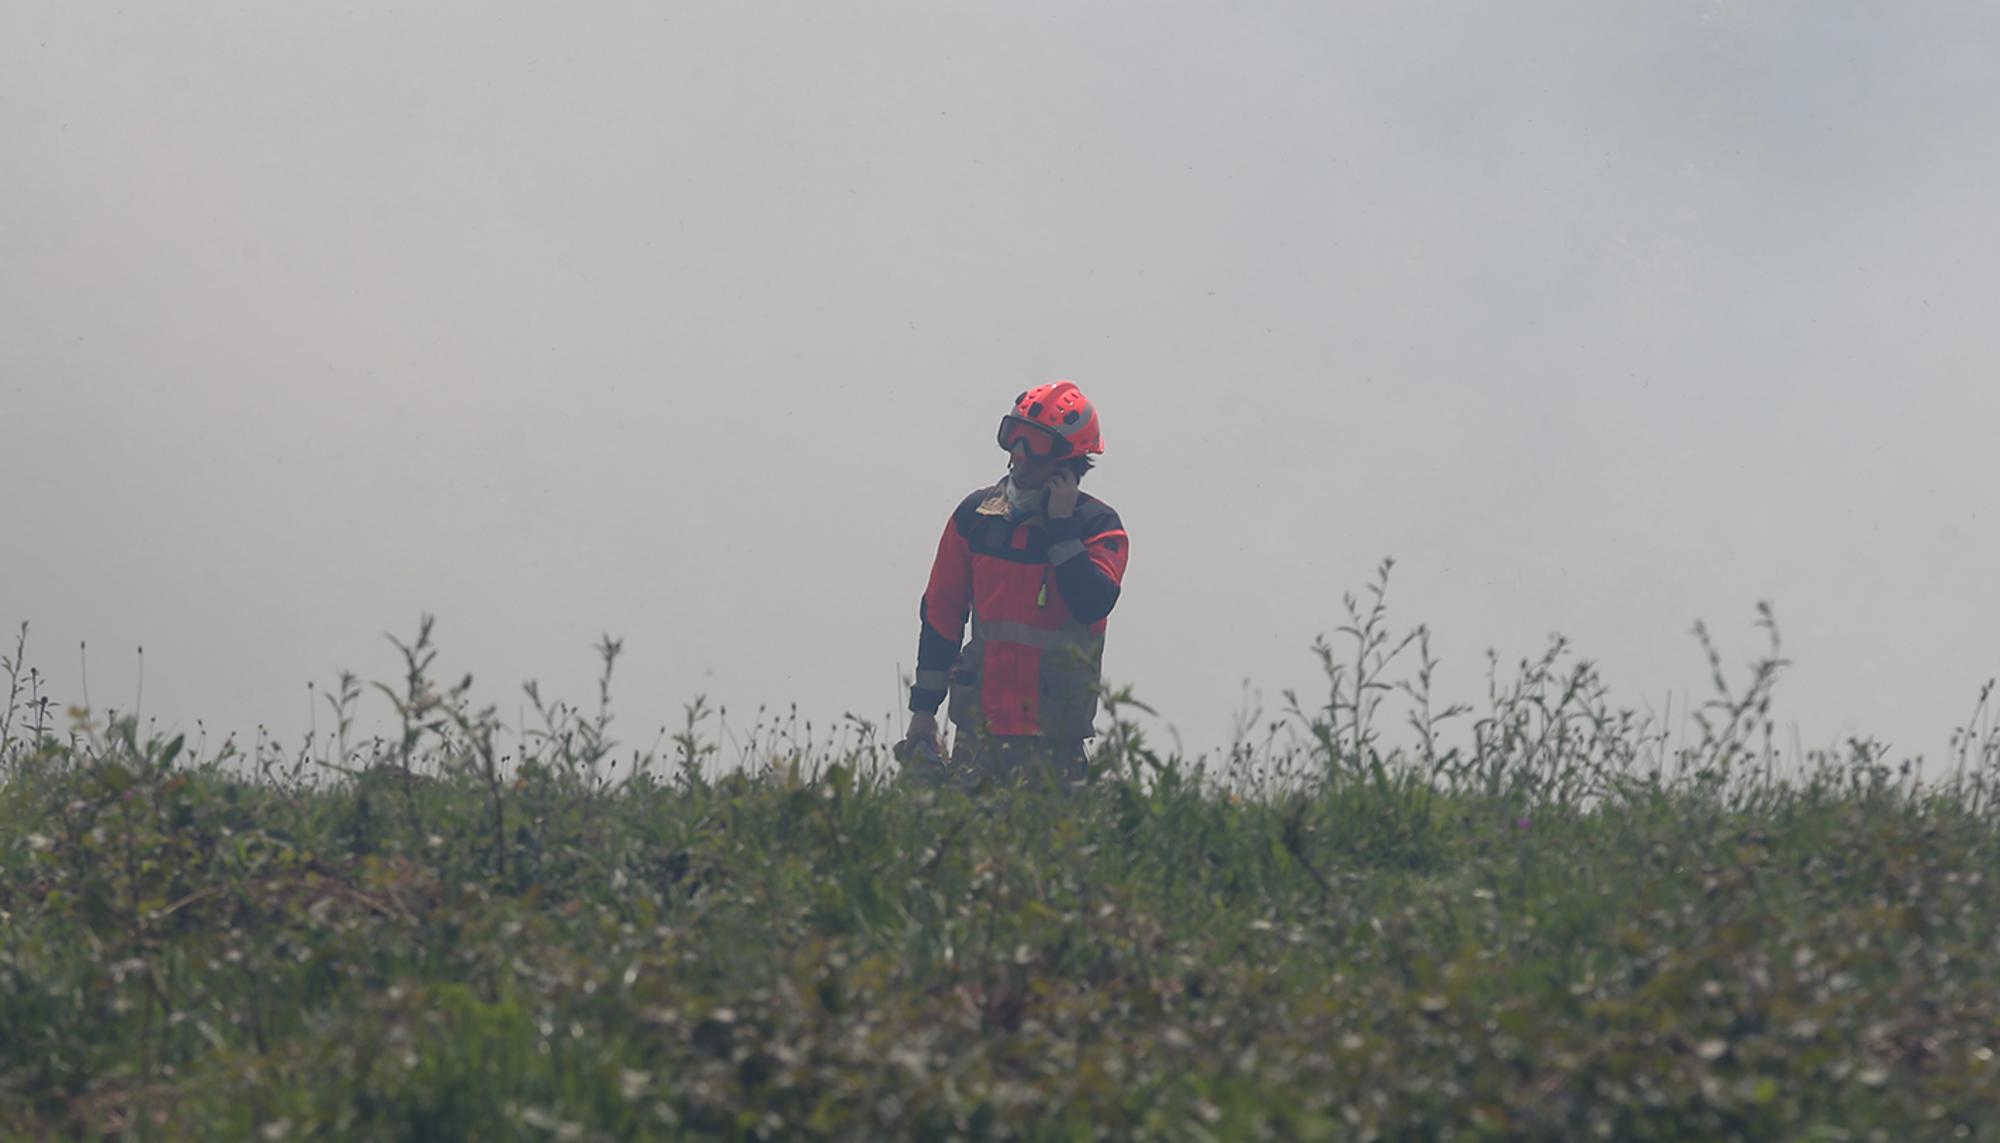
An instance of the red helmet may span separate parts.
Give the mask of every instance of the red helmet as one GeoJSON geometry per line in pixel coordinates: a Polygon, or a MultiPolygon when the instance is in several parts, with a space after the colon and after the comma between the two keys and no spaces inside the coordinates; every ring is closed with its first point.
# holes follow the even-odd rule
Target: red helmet
{"type": "Polygon", "coordinates": [[[1001,420],[998,435],[999,446],[1010,451],[1016,442],[1025,441],[1031,454],[1039,457],[1095,454],[1103,452],[1099,420],[1091,403],[1073,382],[1062,380],[1029,389],[1018,396],[1011,412],[1001,420]]]}

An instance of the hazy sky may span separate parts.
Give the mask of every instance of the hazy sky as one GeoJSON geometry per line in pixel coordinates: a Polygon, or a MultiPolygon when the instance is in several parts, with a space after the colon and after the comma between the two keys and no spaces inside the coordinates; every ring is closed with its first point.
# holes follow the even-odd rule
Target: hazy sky
{"type": "Polygon", "coordinates": [[[1935,756],[2000,662],[1991,458],[2000,399],[2000,6],[1984,3],[796,3],[13,3],[0,20],[0,623],[31,622],[30,658],[74,701],[83,639],[96,706],[130,706],[145,645],[145,709],[169,727],[304,729],[307,680],[396,673],[386,641],[434,611],[446,671],[475,671],[480,697],[513,709],[521,679],[585,700],[599,634],[626,638],[616,696],[627,740],[643,740],[699,691],[733,710],[795,702],[815,721],[900,711],[927,564],[952,505],[1003,468],[992,428],[1015,392],[1042,379],[1073,377],[1100,406],[1108,453],[1086,486],[1122,511],[1133,554],[1105,663],[1199,747],[1225,739],[1244,690],[1315,686],[1311,642],[1388,554],[1395,614],[1433,625],[1447,692],[1481,692],[1485,649],[1516,660],[1564,632],[1635,708],[1706,688],[1693,620],[1707,619],[1732,662],[1754,655],[1753,604],[1773,600],[1794,666],[1777,708],[1810,745],[1865,732],[1935,756]]]}

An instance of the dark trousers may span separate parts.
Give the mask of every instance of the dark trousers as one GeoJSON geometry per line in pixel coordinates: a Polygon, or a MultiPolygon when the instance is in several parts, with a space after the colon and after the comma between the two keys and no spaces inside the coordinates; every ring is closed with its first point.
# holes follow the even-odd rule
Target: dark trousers
{"type": "Polygon", "coordinates": [[[961,727],[956,735],[952,753],[952,771],[959,782],[971,788],[982,784],[1009,785],[1046,781],[1070,791],[1082,786],[1088,775],[1083,740],[1054,740],[1032,736],[1002,736],[972,732],[961,727]]]}

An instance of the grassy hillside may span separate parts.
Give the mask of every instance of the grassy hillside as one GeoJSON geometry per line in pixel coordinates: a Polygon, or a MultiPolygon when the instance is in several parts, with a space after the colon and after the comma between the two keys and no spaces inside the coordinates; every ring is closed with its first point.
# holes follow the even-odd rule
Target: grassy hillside
{"type": "Polygon", "coordinates": [[[1702,711],[1701,741],[1672,747],[1644,721],[1611,708],[1593,671],[1558,648],[1491,688],[1486,710],[1429,710],[1422,636],[1390,638],[1376,598],[1325,653],[1326,698],[1291,702],[1278,731],[1202,764],[1160,755],[1114,696],[1088,791],[936,789],[898,779],[870,725],[829,746],[782,727],[751,740],[752,769],[725,775],[702,711],[657,759],[615,747],[608,712],[547,708],[541,733],[509,740],[493,715],[428,680],[429,631],[407,647],[409,675],[387,688],[405,732],[382,741],[344,741],[360,687],[344,679],[329,740],[239,753],[144,738],[131,722],[58,717],[14,657],[0,772],[0,1138],[768,1139],[1991,1138],[2000,1122],[2000,894],[1994,893],[2000,740],[1973,727],[1946,775],[1923,783],[1864,744],[1781,769],[1763,743],[1776,651],[1702,711]]]}

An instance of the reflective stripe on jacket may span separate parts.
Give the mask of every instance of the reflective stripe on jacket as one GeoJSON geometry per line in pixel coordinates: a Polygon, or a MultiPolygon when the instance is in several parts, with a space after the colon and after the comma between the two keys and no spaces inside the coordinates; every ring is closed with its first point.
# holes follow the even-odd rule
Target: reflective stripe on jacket
{"type": "Polygon", "coordinates": [[[1035,735],[1077,741],[1092,735],[1107,615],[1116,601],[1128,557],[1128,538],[1114,509],[1083,493],[1071,518],[1053,521],[1040,514],[1013,519],[997,489],[988,487],[965,498],[945,528],[920,609],[922,631],[910,708],[934,712],[949,691],[951,720],[963,729],[1003,736],[1035,735]],[[970,638],[960,647],[970,621],[970,638]]]}

